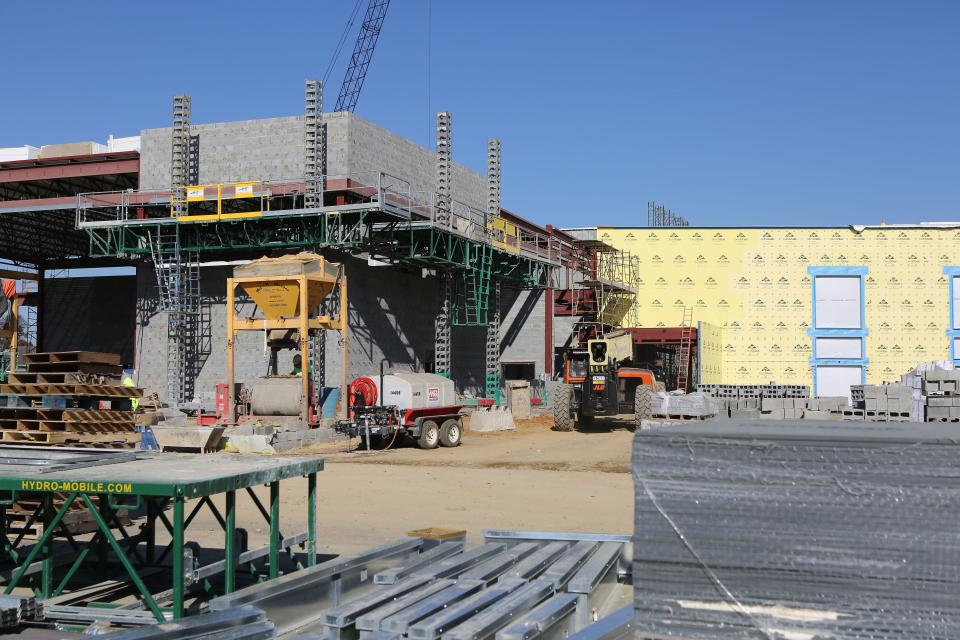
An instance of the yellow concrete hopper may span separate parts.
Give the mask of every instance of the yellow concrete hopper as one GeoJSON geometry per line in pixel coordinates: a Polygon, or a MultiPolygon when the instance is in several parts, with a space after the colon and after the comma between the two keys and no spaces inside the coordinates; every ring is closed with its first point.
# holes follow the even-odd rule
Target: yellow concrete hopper
{"type": "Polygon", "coordinates": [[[243,291],[254,301],[268,319],[273,320],[299,316],[301,312],[300,305],[300,287],[303,280],[307,284],[307,310],[315,310],[323,299],[330,295],[335,285],[339,271],[339,265],[327,261],[321,256],[309,252],[295,255],[272,258],[263,258],[235,268],[234,275],[243,291]]]}

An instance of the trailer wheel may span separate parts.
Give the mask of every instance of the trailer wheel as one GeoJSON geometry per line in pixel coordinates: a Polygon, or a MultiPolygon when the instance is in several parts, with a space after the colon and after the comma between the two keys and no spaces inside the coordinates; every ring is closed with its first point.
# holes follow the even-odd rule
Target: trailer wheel
{"type": "Polygon", "coordinates": [[[568,432],[573,430],[576,424],[575,411],[573,404],[574,393],[572,385],[566,384],[561,384],[556,387],[553,401],[554,419],[554,429],[563,432],[568,432]]]}
{"type": "Polygon", "coordinates": [[[433,449],[437,447],[440,439],[440,431],[436,422],[431,420],[426,420],[421,423],[420,432],[418,443],[419,448],[424,449],[433,449]]]}
{"type": "Polygon", "coordinates": [[[639,428],[642,420],[646,420],[652,416],[651,409],[653,393],[653,389],[649,386],[645,385],[641,385],[636,388],[634,400],[635,417],[636,427],[639,428]]]}
{"type": "Polygon", "coordinates": [[[440,428],[439,435],[439,442],[442,447],[455,447],[460,445],[462,437],[462,427],[459,419],[450,418],[443,422],[440,428]]]}

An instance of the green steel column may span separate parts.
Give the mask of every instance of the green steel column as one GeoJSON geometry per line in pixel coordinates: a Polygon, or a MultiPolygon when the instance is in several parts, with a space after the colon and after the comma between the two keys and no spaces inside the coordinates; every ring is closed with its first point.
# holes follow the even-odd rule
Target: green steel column
{"type": "Polygon", "coordinates": [[[279,481],[270,482],[270,527],[269,576],[272,580],[279,576],[279,544],[280,546],[279,536],[280,500],[279,481]]]}
{"type": "MultiPolygon", "coordinates": [[[[53,536],[51,535],[44,544],[41,552],[43,556],[42,563],[41,598],[46,599],[50,597],[53,587],[53,563],[52,542],[53,536]]],[[[45,493],[42,498],[43,502],[43,521],[45,529],[50,528],[53,514],[53,493],[45,493]]],[[[70,504],[65,504],[63,508],[68,508],[70,504]]]]}
{"type": "Polygon", "coordinates": [[[96,522],[99,529],[126,571],[130,579],[143,598],[145,603],[160,623],[165,620],[162,610],[159,607],[124,551],[111,533],[107,520],[103,518],[87,494],[82,494],[82,499],[96,522]]]}
{"type": "Polygon", "coordinates": [[[52,536],[55,529],[67,511],[69,506],[77,496],[77,492],[73,492],[68,495],[64,504],[57,512],[53,519],[45,529],[39,540],[32,546],[26,558],[18,567],[14,576],[5,587],[3,593],[10,595],[17,586],[41,549],[45,548],[52,536]]]}
{"type": "Polygon", "coordinates": [[[236,495],[235,491],[227,491],[226,496],[225,543],[224,591],[227,595],[235,590],[236,574],[236,495]]]}
{"type": "Polygon", "coordinates": [[[144,533],[146,540],[146,561],[148,565],[153,565],[156,561],[156,521],[158,516],[157,509],[154,498],[146,498],[147,510],[147,520],[144,533]]]}
{"type": "MultiPolygon", "coordinates": [[[[107,550],[108,544],[105,538],[101,538],[98,544],[98,556],[99,568],[101,572],[107,572],[107,550]]],[[[108,509],[107,496],[104,494],[98,494],[98,505],[100,516],[106,520],[109,518],[108,513],[108,509]]]]}
{"type": "Polygon", "coordinates": [[[173,563],[173,614],[175,620],[184,617],[184,602],[185,590],[183,552],[184,554],[184,499],[181,495],[173,498],[173,539],[172,543],[173,563]]]}
{"type": "Polygon", "coordinates": [[[307,545],[306,549],[308,556],[308,566],[314,566],[316,562],[316,500],[317,478],[316,472],[308,475],[308,503],[307,507],[308,531],[307,545]]]}

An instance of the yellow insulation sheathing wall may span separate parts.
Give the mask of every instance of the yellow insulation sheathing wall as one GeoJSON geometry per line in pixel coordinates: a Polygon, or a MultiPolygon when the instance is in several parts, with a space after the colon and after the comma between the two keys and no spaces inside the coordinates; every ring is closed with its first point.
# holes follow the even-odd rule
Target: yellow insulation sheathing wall
{"type": "Polygon", "coordinates": [[[948,359],[949,285],[943,267],[960,265],[960,228],[882,226],[863,228],[598,228],[598,238],[640,258],[636,301],[630,315],[640,327],[667,327],[680,325],[684,306],[693,306],[693,321],[715,326],[702,331],[712,349],[719,339],[720,353],[701,353],[701,382],[731,384],[812,384],[811,339],[807,332],[812,321],[812,284],[807,268],[811,266],[867,266],[865,287],[867,382],[899,381],[899,375],[922,361],[948,359]]]}

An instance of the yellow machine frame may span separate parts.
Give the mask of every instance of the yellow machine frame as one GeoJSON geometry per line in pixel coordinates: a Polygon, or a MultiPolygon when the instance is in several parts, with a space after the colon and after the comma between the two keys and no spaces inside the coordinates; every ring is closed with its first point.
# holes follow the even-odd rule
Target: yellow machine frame
{"type": "MultiPolygon", "coordinates": [[[[319,274],[276,275],[233,277],[227,279],[227,344],[228,422],[235,423],[234,339],[237,331],[299,330],[299,348],[303,363],[303,398],[310,398],[310,377],[307,373],[311,358],[309,337],[311,332],[333,330],[340,331],[343,343],[343,394],[347,393],[348,383],[348,331],[347,282],[343,265],[339,265],[337,276],[331,277],[322,270],[319,274]],[[240,317],[235,311],[236,289],[239,285],[248,290],[259,286],[271,289],[275,294],[270,297],[268,306],[274,313],[257,304],[267,314],[266,318],[240,317]],[[322,301],[339,284],[339,317],[321,315],[310,317],[322,301]],[[311,289],[325,292],[321,295],[311,295],[311,289]],[[293,314],[286,314],[283,310],[292,310],[293,314]]],[[[301,415],[305,424],[309,422],[309,403],[305,401],[301,415]]],[[[341,395],[341,413],[346,405],[345,395],[341,395]]]]}

